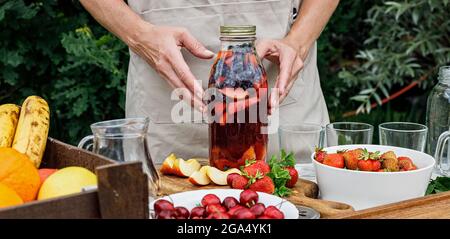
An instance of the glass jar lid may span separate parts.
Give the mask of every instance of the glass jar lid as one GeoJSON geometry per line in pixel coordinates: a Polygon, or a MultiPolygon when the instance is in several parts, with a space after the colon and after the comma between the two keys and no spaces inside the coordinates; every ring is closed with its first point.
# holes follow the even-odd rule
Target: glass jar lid
{"type": "Polygon", "coordinates": [[[254,37],[256,34],[256,26],[254,25],[223,25],[225,26],[220,26],[220,35],[223,37],[254,37]]]}

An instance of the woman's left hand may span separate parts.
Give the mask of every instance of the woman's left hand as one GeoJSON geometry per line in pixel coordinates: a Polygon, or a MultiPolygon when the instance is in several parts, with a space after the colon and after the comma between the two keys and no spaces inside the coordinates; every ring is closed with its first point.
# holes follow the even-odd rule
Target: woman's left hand
{"type": "Polygon", "coordinates": [[[284,39],[279,40],[271,39],[264,39],[257,42],[256,49],[259,56],[262,60],[264,58],[278,65],[279,67],[279,72],[274,86],[270,95],[269,105],[270,109],[276,108],[286,97],[293,86],[298,74],[303,67],[303,61],[299,53],[294,46],[284,39]]]}

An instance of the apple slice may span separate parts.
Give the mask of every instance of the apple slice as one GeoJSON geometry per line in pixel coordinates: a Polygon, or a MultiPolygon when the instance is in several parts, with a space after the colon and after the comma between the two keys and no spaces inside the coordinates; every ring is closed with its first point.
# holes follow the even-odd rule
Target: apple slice
{"type": "Polygon", "coordinates": [[[210,179],[207,175],[207,171],[210,166],[203,166],[199,170],[195,172],[190,176],[188,180],[193,184],[199,186],[204,186],[210,184],[211,180],[210,179]]]}
{"type": "Polygon", "coordinates": [[[175,162],[173,166],[175,176],[176,175],[182,177],[190,177],[194,172],[199,170],[201,167],[200,163],[195,159],[190,159],[186,161],[184,159],[180,158],[178,158],[175,162]]]}
{"type": "Polygon", "coordinates": [[[174,165],[177,160],[176,155],[172,153],[165,159],[160,169],[160,172],[167,175],[174,174],[174,165]]]}
{"type": "Polygon", "coordinates": [[[241,171],[235,168],[230,169],[226,171],[222,171],[214,167],[210,167],[208,168],[207,169],[207,175],[211,180],[214,184],[219,185],[227,185],[227,176],[232,173],[236,173],[241,174],[241,171]]]}

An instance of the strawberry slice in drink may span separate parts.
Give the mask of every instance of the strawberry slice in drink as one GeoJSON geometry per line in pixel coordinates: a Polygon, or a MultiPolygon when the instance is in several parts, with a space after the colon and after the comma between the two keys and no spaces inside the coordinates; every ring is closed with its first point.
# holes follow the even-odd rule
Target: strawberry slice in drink
{"type": "Polygon", "coordinates": [[[246,99],[245,99],[228,104],[227,110],[227,114],[230,115],[236,114],[235,113],[246,109],[258,103],[259,102],[259,98],[257,96],[246,99]]]}
{"type": "Polygon", "coordinates": [[[236,99],[239,100],[244,99],[248,96],[248,92],[241,88],[235,88],[237,89],[231,88],[223,88],[218,90],[226,96],[232,99],[236,99]]]}

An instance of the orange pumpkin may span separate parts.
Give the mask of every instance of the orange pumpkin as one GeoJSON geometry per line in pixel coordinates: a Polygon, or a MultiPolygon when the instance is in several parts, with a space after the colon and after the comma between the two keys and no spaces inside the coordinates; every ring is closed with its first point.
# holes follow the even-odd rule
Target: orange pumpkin
{"type": "Polygon", "coordinates": [[[0,208],[12,206],[19,205],[23,203],[23,201],[16,192],[8,187],[1,183],[0,184],[0,208]]]}
{"type": "Polygon", "coordinates": [[[0,148],[0,183],[8,187],[13,190],[21,197],[24,202],[28,202],[35,199],[39,189],[40,185],[40,179],[38,171],[30,160],[27,156],[11,148],[0,148]]]}

